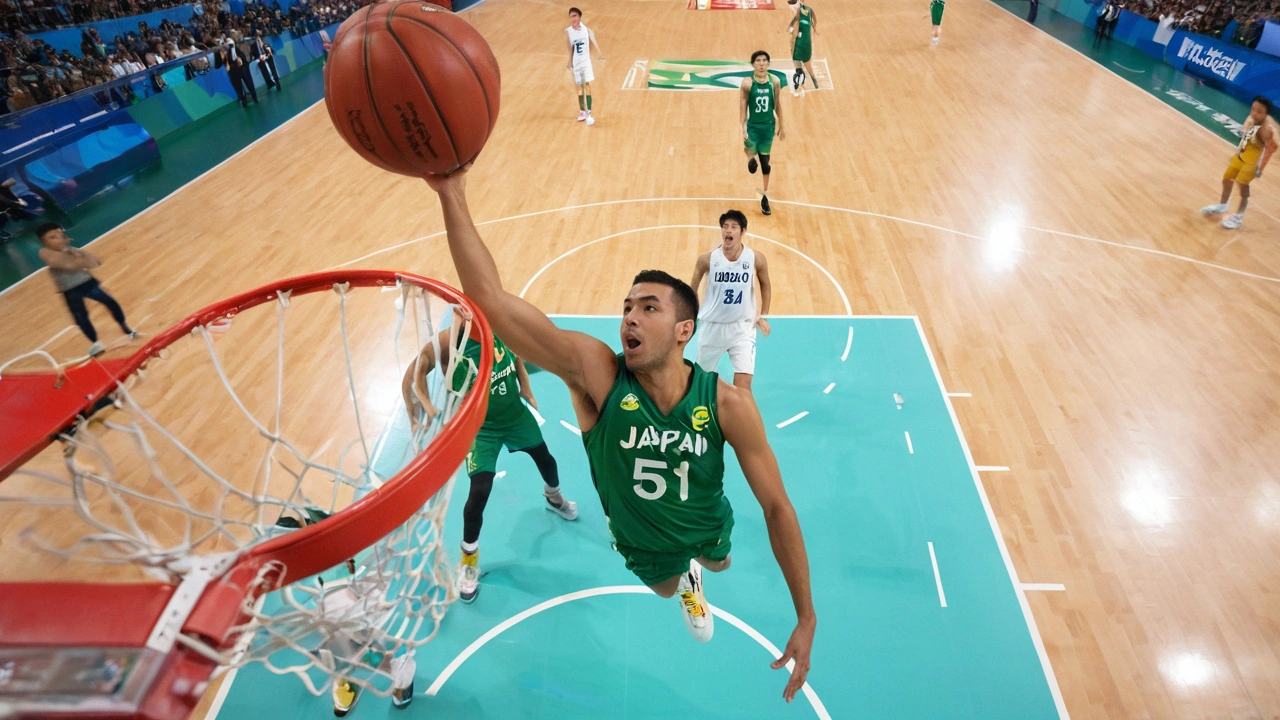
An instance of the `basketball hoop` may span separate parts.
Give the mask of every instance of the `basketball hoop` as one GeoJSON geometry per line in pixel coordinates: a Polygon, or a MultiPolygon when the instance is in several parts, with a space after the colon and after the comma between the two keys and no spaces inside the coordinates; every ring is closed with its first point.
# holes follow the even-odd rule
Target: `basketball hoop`
{"type": "Polygon", "coordinates": [[[98,359],[76,368],[33,374],[0,374],[0,508],[61,516],[21,535],[55,561],[73,559],[93,581],[0,583],[0,717],[115,717],[184,718],[198,702],[215,671],[261,661],[273,672],[295,674],[317,695],[339,678],[386,696],[413,666],[413,650],[431,639],[455,593],[442,538],[453,478],[485,416],[494,342],[487,321],[471,300],[444,284],[405,272],[349,270],[289,278],[211,305],[160,334],[127,359],[98,359]],[[447,326],[451,361],[416,402],[412,431],[399,395],[401,375],[447,326]],[[103,566],[156,579],[150,582],[95,582],[94,569],[103,566]],[[480,364],[469,364],[461,352],[470,337],[483,347],[480,364]],[[301,393],[284,382],[293,366],[304,367],[301,393]],[[459,390],[444,380],[457,372],[468,379],[459,390]],[[246,310],[275,306],[274,331],[268,314],[246,310]],[[381,417],[383,431],[371,440],[372,423],[381,417]],[[275,382],[246,381],[263,373],[275,382]]]}

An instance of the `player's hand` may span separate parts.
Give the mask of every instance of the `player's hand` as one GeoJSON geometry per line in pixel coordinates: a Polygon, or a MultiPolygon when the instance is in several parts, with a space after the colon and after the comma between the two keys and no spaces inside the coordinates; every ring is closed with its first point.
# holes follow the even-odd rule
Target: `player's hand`
{"type": "Polygon", "coordinates": [[[771,330],[769,322],[763,317],[758,317],[755,324],[761,331],[764,337],[766,337],[770,334],[771,330]]]}
{"type": "Polygon", "coordinates": [[[742,132],[742,137],[744,141],[749,139],[748,132],[745,126],[744,125],[742,132]]]}
{"type": "Polygon", "coordinates": [[[1255,178],[1260,178],[1262,174],[1262,169],[1259,167],[1256,171],[1255,178]]]}
{"type": "Polygon", "coordinates": [[[780,127],[779,126],[777,133],[777,138],[780,140],[785,140],[785,134],[784,130],[780,127]]]}
{"type": "Polygon", "coordinates": [[[814,624],[799,623],[795,628],[781,656],[770,665],[774,670],[783,668],[789,660],[794,660],[795,664],[792,670],[790,679],[784,691],[784,699],[789,703],[804,684],[810,667],[810,653],[813,640],[814,624]]]}
{"type": "Polygon", "coordinates": [[[447,176],[429,174],[424,175],[424,179],[429,186],[438,193],[442,193],[453,190],[464,191],[466,183],[466,174],[471,167],[473,163],[468,163],[447,176]]]}
{"type": "Polygon", "coordinates": [[[538,405],[531,391],[521,392],[520,396],[525,400],[528,405],[534,409],[538,409],[538,405]]]}

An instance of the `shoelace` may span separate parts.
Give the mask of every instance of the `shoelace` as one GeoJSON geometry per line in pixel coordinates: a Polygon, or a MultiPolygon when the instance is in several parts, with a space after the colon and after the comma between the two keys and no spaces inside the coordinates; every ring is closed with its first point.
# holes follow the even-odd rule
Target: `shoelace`
{"type": "Polygon", "coordinates": [[[682,602],[685,606],[687,612],[694,617],[702,617],[704,613],[701,604],[697,602],[695,595],[692,591],[686,591],[681,593],[682,602]]]}

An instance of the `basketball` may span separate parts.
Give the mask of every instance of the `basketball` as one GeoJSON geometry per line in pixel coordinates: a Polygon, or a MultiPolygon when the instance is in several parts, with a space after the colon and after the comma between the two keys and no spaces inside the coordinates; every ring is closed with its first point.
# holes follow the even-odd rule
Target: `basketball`
{"type": "Polygon", "coordinates": [[[497,62],[486,41],[468,22],[438,5],[410,0],[369,5],[353,14],[337,30],[325,69],[325,100],[333,125],[351,148],[378,167],[406,176],[447,175],[477,158],[496,122],[499,106],[500,74],[497,62]]]}

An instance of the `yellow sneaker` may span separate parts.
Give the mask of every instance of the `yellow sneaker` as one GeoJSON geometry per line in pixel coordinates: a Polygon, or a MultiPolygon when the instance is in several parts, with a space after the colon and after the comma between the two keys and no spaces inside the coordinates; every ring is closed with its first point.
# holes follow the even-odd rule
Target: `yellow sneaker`
{"type": "Polygon", "coordinates": [[[474,553],[468,553],[464,551],[457,569],[457,582],[459,593],[459,599],[463,602],[469,604],[475,601],[478,595],[480,571],[478,565],[479,552],[474,553]]]}
{"type": "Polygon", "coordinates": [[[695,561],[690,562],[690,571],[681,577],[677,591],[677,597],[683,609],[685,622],[690,634],[699,642],[707,642],[712,638],[714,626],[711,609],[705,598],[702,580],[702,567],[695,561]]]}

